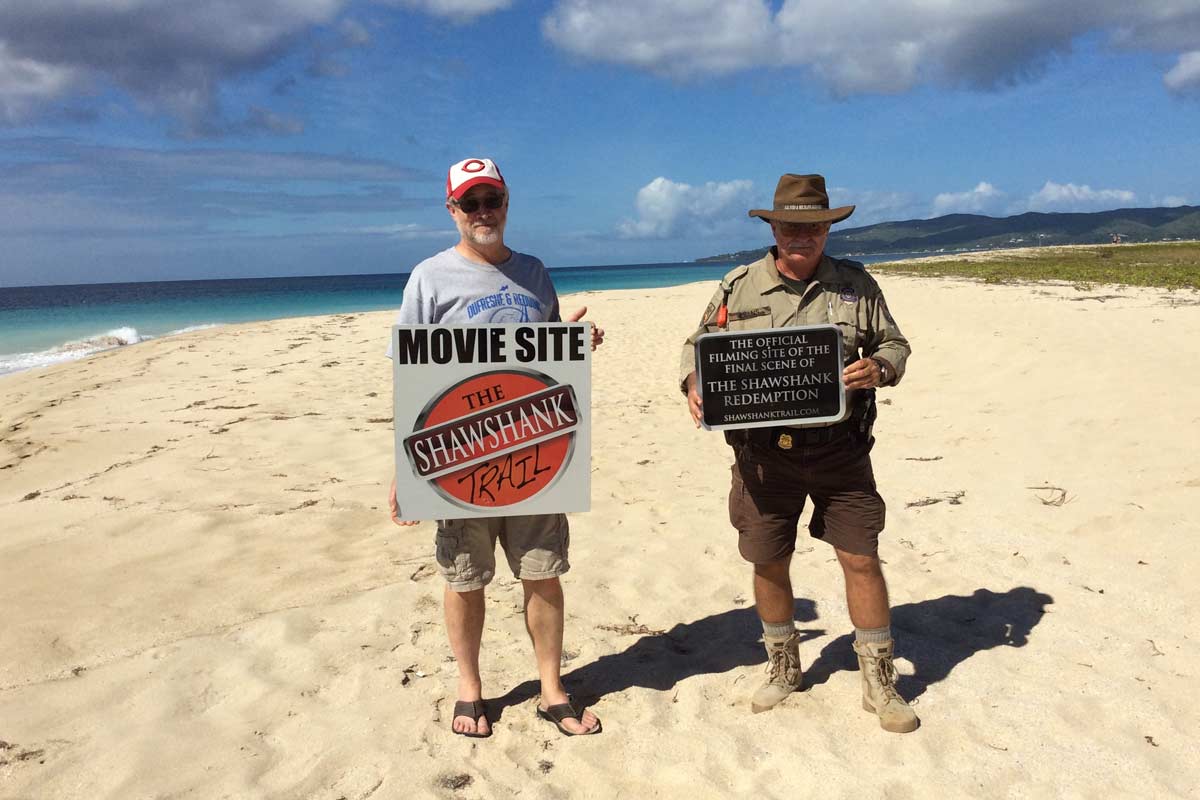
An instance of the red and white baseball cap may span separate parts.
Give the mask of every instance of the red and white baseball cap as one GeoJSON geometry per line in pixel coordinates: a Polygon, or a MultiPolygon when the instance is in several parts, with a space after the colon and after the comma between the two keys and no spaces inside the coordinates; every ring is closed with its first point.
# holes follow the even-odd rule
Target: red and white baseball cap
{"type": "Polygon", "coordinates": [[[471,188],[479,184],[489,184],[502,189],[505,188],[505,182],[496,164],[490,159],[468,158],[451,166],[448,173],[446,190],[448,198],[459,199],[471,188]]]}

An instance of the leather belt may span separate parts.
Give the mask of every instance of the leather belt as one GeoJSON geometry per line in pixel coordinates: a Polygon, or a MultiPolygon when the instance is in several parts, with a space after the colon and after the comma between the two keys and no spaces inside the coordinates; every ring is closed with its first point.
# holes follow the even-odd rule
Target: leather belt
{"type": "Polygon", "coordinates": [[[850,421],[844,421],[830,426],[809,428],[775,427],[753,428],[746,431],[749,442],[756,446],[782,451],[794,450],[799,448],[824,445],[846,438],[852,427],[850,421]]]}

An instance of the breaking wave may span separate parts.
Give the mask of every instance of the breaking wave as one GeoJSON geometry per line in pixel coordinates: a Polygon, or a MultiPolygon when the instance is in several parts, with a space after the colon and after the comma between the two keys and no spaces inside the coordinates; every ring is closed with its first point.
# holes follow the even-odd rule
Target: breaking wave
{"type": "MultiPolygon", "coordinates": [[[[138,343],[159,337],[141,334],[138,330],[132,327],[120,327],[101,334],[77,340],[72,340],[43,351],[0,355],[0,375],[81,359],[96,353],[138,343]]],[[[215,327],[214,323],[190,326],[168,332],[167,336],[215,327]]]]}

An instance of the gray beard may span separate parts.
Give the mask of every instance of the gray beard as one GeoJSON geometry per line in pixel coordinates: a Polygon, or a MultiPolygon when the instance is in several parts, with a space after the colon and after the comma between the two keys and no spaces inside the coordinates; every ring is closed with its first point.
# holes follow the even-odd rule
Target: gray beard
{"type": "Polygon", "coordinates": [[[473,230],[469,232],[468,236],[469,240],[476,244],[484,246],[489,246],[498,243],[501,239],[501,233],[494,229],[488,233],[477,233],[473,230]]]}

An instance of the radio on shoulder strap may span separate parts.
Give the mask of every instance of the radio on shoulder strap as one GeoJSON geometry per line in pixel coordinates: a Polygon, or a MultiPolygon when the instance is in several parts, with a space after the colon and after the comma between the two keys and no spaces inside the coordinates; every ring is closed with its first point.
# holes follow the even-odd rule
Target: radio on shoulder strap
{"type": "Polygon", "coordinates": [[[748,266],[741,265],[725,275],[720,284],[720,288],[722,292],[722,300],[715,318],[715,323],[720,330],[727,330],[728,318],[728,303],[735,283],[746,276],[749,270],[748,266]]]}

